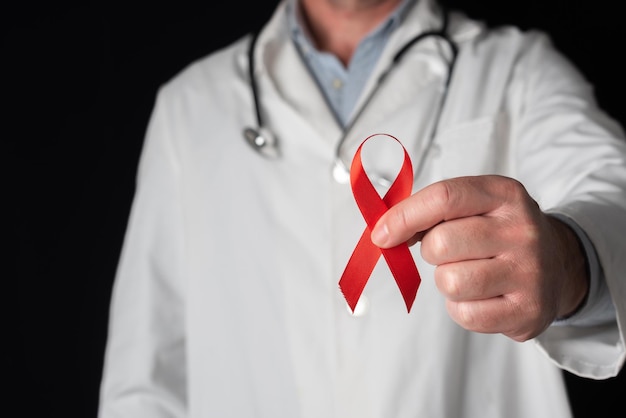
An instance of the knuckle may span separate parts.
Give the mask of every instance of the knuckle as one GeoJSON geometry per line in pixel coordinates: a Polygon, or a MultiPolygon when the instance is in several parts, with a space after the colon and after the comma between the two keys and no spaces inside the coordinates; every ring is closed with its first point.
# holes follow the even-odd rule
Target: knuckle
{"type": "Polygon", "coordinates": [[[526,188],[524,186],[521,182],[513,178],[507,178],[503,185],[505,187],[505,191],[511,196],[513,200],[518,200],[524,198],[527,194],[526,188]]]}
{"type": "Polygon", "coordinates": [[[426,233],[422,241],[422,245],[421,250],[424,260],[432,264],[439,264],[440,260],[444,259],[449,250],[449,245],[447,236],[443,229],[435,227],[426,233]]]}
{"type": "Polygon", "coordinates": [[[453,194],[451,189],[452,185],[449,181],[442,181],[435,184],[434,193],[432,194],[432,198],[431,205],[436,206],[434,208],[444,212],[444,208],[449,207],[453,194]]]}
{"type": "Polygon", "coordinates": [[[463,280],[461,273],[458,269],[444,265],[437,267],[435,271],[435,281],[438,289],[447,299],[454,300],[460,300],[462,295],[462,291],[461,287],[463,280]]]}
{"type": "Polygon", "coordinates": [[[469,330],[477,330],[476,325],[477,321],[475,311],[471,307],[471,303],[458,303],[456,306],[456,319],[459,324],[465,328],[469,330]]]}
{"type": "Polygon", "coordinates": [[[540,227],[535,223],[531,222],[527,222],[520,225],[521,233],[522,238],[526,244],[534,247],[539,244],[541,237],[541,232],[540,227]]]}
{"type": "Polygon", "coordinates": [[[410,222],[408,213],[405,208],[397,208],[394,210],[389,210],[389,215],[387,219],[387,226],[391,234],[395,234],[402,231],[406,231],[409,227],[410,222]]]}
{"type": "Polygon", "coordinates": [[[410,223],[410,205],[408,208],[404,208],[395,212],[395,222],[401,229],[405,229],[409,227],[410,223]]]}
{"type": "Polygon", "coordinates": [[[546,328],[548,324],[542,319],[541,308],[539,304],[530,302],[533,298],[523,297],[519,297],[509,301],[511,313],[511,321],[515,326],[503,334],[517,342],[524,342],[533,338],[539,334],[542,330],[546,328]]]}

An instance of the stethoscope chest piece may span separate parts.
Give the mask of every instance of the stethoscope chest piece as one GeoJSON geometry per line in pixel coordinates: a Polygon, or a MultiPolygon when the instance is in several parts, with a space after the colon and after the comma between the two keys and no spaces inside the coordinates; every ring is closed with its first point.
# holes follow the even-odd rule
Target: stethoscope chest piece
{"type": "Polygon", "coordinates": [[[243,132],[246,142],[256,151],[260,154],[269,158],[275,158],[280,155],[276,137],[267,130],[262,127],[257,129],[246,127],[243,132]]]}

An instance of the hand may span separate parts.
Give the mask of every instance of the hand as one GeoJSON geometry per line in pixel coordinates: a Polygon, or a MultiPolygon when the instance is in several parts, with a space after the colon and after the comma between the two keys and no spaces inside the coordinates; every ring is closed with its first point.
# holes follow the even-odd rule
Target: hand
{"type": "Polygon", "coordinates": [[[585,297],[588,287],[588,277],[585,255],[574,232],[562,222],[543,213],[521,183],[510,178],[490,175],[486,176],[460,177],[435,183],[419,191],[391,208],[380,218],[372,232],[372,242],[382,248],[388,248],[407,241],[410,246],[421,240],[421,255],[425,261],[435,266],[435,283],[440,292],[445,296],[447,309],[453,320],[468,330],[485,333],[501,333],[519,342],[533,338],[546,329],[555,318],[566,316],[575,310],[585,297]]]}

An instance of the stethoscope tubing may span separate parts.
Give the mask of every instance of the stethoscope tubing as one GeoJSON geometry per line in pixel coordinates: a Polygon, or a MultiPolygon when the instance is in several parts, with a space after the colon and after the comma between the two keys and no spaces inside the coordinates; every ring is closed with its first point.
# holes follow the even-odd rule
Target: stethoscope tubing
{"type": "MultiPolygon", "coordinates": [[[[335,160],[334,174],[342,170],[348,174],[348,167],[341,158],[341,150],[349,134],[388,76],[399,64],[401,60],[412,47],[428,38],[438,38],[447,44],[452,56],[447,60],[448,68],[447,74],[444,82],[440,100],[438,104],[432,127],[428,137],[428,141],[415,167],[415,178],[419,175],[427,154],[437,134],[440,121],[448,96],[449,89],[453,76],[458,53],[458,48],[455,42],[447,35],[449,15],[444,9],[441,29],[423,32],[407,42],[394,56],[390,65],[379,77],[375,86],[350,122],[343,130],[341,138],[337,142],[335,153],[335,160]]],[[[262,155],[273,157],[279,155],[277,141],[265,126],[261,109],[259,89],[255,75],[255,59],[254,55],[259,34],[258,30],[253,34],[248,50],[248,61],[249,79],[257,125],[257,129],[248,127],[244,129],[244,136],[247,142],[262,155]]],[[[336,174],[335,178],[339,181],[336,174]]]]}

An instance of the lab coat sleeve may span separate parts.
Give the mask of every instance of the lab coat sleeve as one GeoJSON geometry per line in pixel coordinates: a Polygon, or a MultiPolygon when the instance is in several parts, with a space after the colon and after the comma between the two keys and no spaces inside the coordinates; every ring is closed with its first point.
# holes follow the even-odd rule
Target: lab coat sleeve
{"type": "Polygon", "coordinates": [[[580,376],[602,379],[617,375],[625,361],[626,290],[626,142],[622,128],[597,107],[591,86],[566,58],[556,51],[547,37],[540,34],[532,34],[514,75],[513,92],[517,102],[514,106],[519,117],[512,125],[516,141],[512,154],[521,180],[543,210],[568,217],[584,230],[596,250],[616,312],[617,320],[610,323],[596,326],[551,326],[534,341],[560,367],[580,376]]]}
{"type": "Polygon", "coordinates": [[[150,121],[138,168],[136,190],[113,290],[110,312],[109,330],[100,395],[99,418],[128,417],[143,417],[160,418],[185,416],[186,392],[186,366],[184,325],[185,273],[181,262],[185,250],[180,193],[180,168],[167,117],[166,104],[161,90],[150,121]]]}

